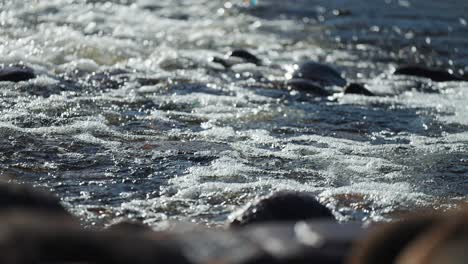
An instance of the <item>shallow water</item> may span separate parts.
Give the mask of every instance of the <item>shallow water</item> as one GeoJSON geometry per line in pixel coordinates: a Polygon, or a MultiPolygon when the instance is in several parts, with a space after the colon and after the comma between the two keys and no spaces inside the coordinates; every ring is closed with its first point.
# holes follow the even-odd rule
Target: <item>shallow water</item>
{"type": "Polygon", "coordinates": [[[19,84],[0,82],[0,171],[3,177],[49,188],[63,199],[64,204],[90,224],[100,224],[118,216],[134,217],[155,225],[161,220],[178,219],[214,225],[223,223],[231,211],[257,196],[284,189],[312,191],[332,209],[340,220],[388,220],[399,213],[427,207],[446,208],[465,202],[468,196],[468,82],[435,83],[425,79],[391,75],[394,68],[401,63],[417,63],[449,69],[458,74],[468,73],[468,22],[466,1],[378,0],[355,1],[261,0],[257,7],[242,6],[241,1],[175,0],[147,1],[139,0],[103,1],[93,0],[7,1],[0,1],[0,62],[6,64],[22,62],[34,68],[39,77],[19,84]],[[307,94],[269,87],[268,81],[283,81],[288,68],[308,59],[329,64],[340,70],[348,80],[364,83],[380,96],[336,95],[332,98],[318,98],[307,94]],[[212,56],[220,56],[234,48],[247,48],[263,60],[263,65],[240,64],[227,71],[207,59],[212,56]]]}

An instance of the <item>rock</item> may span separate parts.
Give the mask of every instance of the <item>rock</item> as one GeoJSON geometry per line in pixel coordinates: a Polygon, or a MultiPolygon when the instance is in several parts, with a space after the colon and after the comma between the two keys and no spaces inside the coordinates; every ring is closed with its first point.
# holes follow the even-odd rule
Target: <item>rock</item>
{"type": "Polygon", "coordinates": [[[111,70],[89,74],[86,78],[86,83],[94,89],[118,89],[122,87],[128,79],[128,72],[124,70],[120,69],[113,69],[111,70]]]}
{"type": "Polygon", "coordinates": [[[336,9],[332,11],[332,14],[336,16],[343,17],[348,16],[352,16],[353,14],[351,10],[345,9],[336,9]]]}
{"type": "Polygon", "coordinates": [[[164,263],[187,264],[191,263],[184,256],[176,244],[171,242],[168,236],[156,233],[150,236],[128,232],[100,231],[82,229],[79,224],[72,223],[63,218],[46,215],[21,213],[15,214],[0,215],[0,249],[2,253],[0,257],[0,263],[11,264],[50,263],[100,263],[131,264],[164,263]]]}
{"type": "Polygon", "coordinates": [[[237,49],[230,52],[225,56],[228,58],[233,58],[231,57],[239,58],[246,62],[252,63],[256,65],[261,65],[261,60],[257,57],[248,51],[241,49],[237,49]]]}
{"type": "Polygon", "coordinates": [[[331,95],[331,93],[321,87],[319,83],[300,78],[294,78],[296,79],[291,79],[286,82],[288,89],[297,90],[298,90],[310,93],[321,96],[327,96],[331,95]]]}
{"type": "Polygon", "coordinates": [[[468,212],[466,210],[460,214],[445,214],[445,221],[431,228],[426,232],[415,239],[400,253],[395,262],[398,264],[416,264],[439,263],[465,263],[468,259],[468,251],[466,250],[468,247],[468,212]]]}
{"type": "Polygon", "coordinates": [[[374,96],[374,93],[371,92],[366,88],[362,85],[357,83],[350,83],[350,84],[346,86],[344,90],[344,94],[358,94],[368,96],[374,96]]]}
{"type": "Polygon", "coordinates": [[[236,264],[277,264],[259,245],[242,234],[233,230],[225,230],[215,229],[207,230],[205,229],[186,232],[178,234],[175,241],[182,252],[192,263],[199,264],[211,263],[236,264]]]}
{"type": "Polygon", "coordinates": [[[289,191],[281,191],[265,197],[263,197],[250,203],[244,208],[234,214],[230,217],[232,220],[229,226],[243,226],[263,222],[273,222],[296,221],[324,218],[327,219],[334,219],[334,216],[328,208],[318,202],[312,194],[308,193],[289,191]]]}
{"type": "Polygon", "coordinates": [[[232,66],[236,64],[235,62],[219,57],[216,56],[209,59],[211,60],[209,61],[220,64],[221,65],[226,69],[228,69],[232,67],[232,66]]]}
{"type": "Polygon", "coordinates": [[[70,244],[69,241],[63,241],[61,237],[66,229],[70,236],[81,231],[79,224],[70,217],[40,212],[24,211],[18,209],[13,211],[11,210],[7,212],[3,211],[0,214],[0,249],[2,253],[0,256],[0,263],[7,264],[17,264],[40,263],[43,258],[52,259],[56,259],[57,255],[69,254],[69,252],[62,250],[64,246],[70,244]],[[57,240],[52,240],[53,236],[57,240]]]}
{"type": "Polygon", "coordinates": [[[11,66],[0,69],[0,81],[18,82],[22,81],[26,81],[35,78],[36,76],[34,73],[33,69],[30,68],[25,66],[11,66]]]}
{"type": "Polygon", "coordinates": [[[443,70],[433,69],[427,68],[423,66],[413,65],[406,65],[398,67],[393,74],[400,75],[406,75],[419,77],[428,78],[436,82],[457,81],[467,81],[467,79],[460,76],[455,75],[443,70]]]}
{"type": "Polygon", "coordinates": [[[339,263],[343,263],[352,247],[353,243],[364,238],[367,234],[367,230],[363,228],[361,223],[348,223],[340,224],[333,220],[315,220],[306,222],[302,221],[295,223],[286,224],[272,223],[255,225],[241,229],[241,233],[253,241],[260,245],[262,249],[272,257],[274,261],[268,263],[319,263],[324,264],[339,263]]]}
{"type": "Polygon", "coordinates": [[[308,61],[299,66],[299,68],[292,73],[292,78],[297,78],[304,79],[320,83],[323,86],[334,86],[332,85],[343,87],[346,85],[347,81],[343,78],[341,76],[339,72],[327,65],[312,61],[308,61]]]}
{"type": "Polygon", "coordinates": [[[27,210],[50,213],[67,215],[69,214],[61,204],[58,198],[47,192],[32,187],[27,185],[7,183],[0,181],[0,211],[17,210],[27,210]]]}
{"type": "Polygon", "coordinates": [[[414,216],[403,220],[377,226],[370,230],[370,235],[366,238],[355,245],[350,255],[349,264],[371,264],[375,263],[388,264],[393,264],[400,252],[415,239],[423,233],[442,221],[441,217],[433,215],[423,215],[419,216],[414,216]]]}
{"type": "Polygon", "coordinates": [[[209,61],[220,64],[226,69],[228,69],[237,64],[246,63],[251,63],[257,65],[257,66],[262,64],[261,60],[251,53],[245,50],[240,49],[236,49],[227,53],[223,58],[215,56],[209,59],[211,60],[209,61]]]}
{"type": "Polygon", "coordinates": [[[139,232],[145,232],[152,231],[151,227],[141,222],[127,219],[120,219],[116,221],[115,221],[106,227],[106,230],[121,232],[134,232],[132,233],[139,232]]]}

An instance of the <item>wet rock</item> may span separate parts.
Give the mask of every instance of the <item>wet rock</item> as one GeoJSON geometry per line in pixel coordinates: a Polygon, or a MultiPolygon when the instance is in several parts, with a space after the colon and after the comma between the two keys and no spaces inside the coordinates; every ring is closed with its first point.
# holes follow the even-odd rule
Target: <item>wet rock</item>
{"type": "Polygon", "coordinates": [[[246,63],[250,63],[254,64],[258,66],[262,64],[261,60],[257,57],[248,51],[241,49],[237,49],[227,53],[223,58],[217,56],[210,58],[210,61],[221,65],[226,69],[228,69],[232,67],[237,64],[246,63]]]}
{"type": "Polygon", "coordinates": [[[289,191],[281,191],[254,201],[248,204],[246,207],[235,213],[231,217],[231,226],[246,226],[254,223],[269,222],[299,221],[303,220],[324,218],[325,219],[334,219],[333,215],[329,209],[316,200],[312,194],[308,193],[289,191]]]}
{"type": "Polygon", "coordinates": [[[122,87],[128,79],[128,72],[124,70],[120,69],[115,69],[113,70],[105,71],[91,74],[86,77],[86,83],[94,88],[103,89],[118,89],[122,87]]]}
{"type": "Polygon", "coordinates": [[[357,83],[350,83],[350,84],[346,86],[344,90],[344,94],[358,94],[368,96],[374,96],[374,94],[362,85],[357,83]]]}
{"type": "Polygon", "coordinates": [[[467,212],[460,214],[447,214],[444,221],[438,225],[436,225],[413,241],[402,251],[396,259],[395,263],[400,264],[414,264],[447,263],[455,264],[456,263],[465,263],[468,259],[468,251],[466,250],[468,247],[468,217],[467,212]]]}
{"type": "Polygon", "coordinates": [[[296,223],[284,224],[269,223],[269,224],[254,225],[241,230],[240,232],[253,241],[260,245],[262,249],[270,255],[274,261],[268,263],[282,263],[286,264],[295,263],[319,263],[324,264],[337,263],[343,263],[352,248],[353,243],[363,238],[367,235],[367,230],[363,228],[360,223],[353,223],[339,224],[334,221],[326,220],[315,220],[308,222],[301,221],[296,223]]]}
{"type": "Polygon", "coordinates": [[[156,11],[161,9],[163,7],[157,3],[157,2],[149,0],[139,0],[136,2],[136,6],[137,6],[141,9],[151,11],[156,11]]]}
{"type": "Polygon", "coordinates": [[[392,264],[403,249],[411,243],[415,239],[423,233],[442,221],[442,217],[431,215],[423,215],[410,217],[404,220],[378,226],[374,228],[370,231],[370,235],[355,245],[350,255],[349,264],[370,264],[375,263],[392,264]]]}
{"type": "Polygon", "coordinates": [[[50,251],[57,251],[52,253],[55,256],[66,253],[61,250],[61,244],[68,244],[69,241],[60,240],[60,234],[66,229],[70,233],[78,233],[81,229],[78,223],[67,217],[56,215],[37,213],[39,212],[23,211],[17,210],[5,212],[0,213],[0,249],[2,253],[0,256],[0,263],[9,264],[17,264],[40,263],[41,258],[40,255],[50,255],[46,257],[51,260],[50,251]],[[47,235],[50,236],[57,236],[57,245],[52,245],[51,238],[47,239],[42,238],[47,235]],[[50,248],[56,247],[52,250],[50,248]]]}
{"type": "Polygon", "coordinates": [[[395,70],[394,74],[399,75],[406,75],[426,78],[430,79],[436,82],[457,81],[467,81],[467,79],[450,73],[447,71],[436,69],[431,69],[423,66],[413,65],[405,65],[399,67],[395,70]]]}
{"type": "Polygon", "coordinates": [[[0,81],[18,82],[22,81],[26,81],[35,78],[34,70],[28,67],[24,66],[8,66],[10,67],[5,67],[0,69],[0,81]]]}
{"type": "Polygon", "coordinates": [[[346,85],[347,81],[343,78],[342,78],[340,73],[331,67],[327,65],[312,61],[308,61],[300,65],[298,69],[293,72],[292,78],[297,78],[304,79],[312,81],[317,82],[323,86],[334,86],[332,85],[343,87],[346,85]]]}
{"type": "Polygon", "coordinates": [[[327,96],[331,95],[331,93],[321,87],[319,83],[299,78],[294,78],[296,79],[291,79],[286,82],[288,89],[297,90],[317,95],[322,96],[327,96]]]}
{"type": "Polygon", "coordinates": [[[134,232],[132,233],[139,232],[147,232],[152,231],[151,227],[139,221],[132,220],[126,219],[118,219],[106,227],[106,230],[121,232],[134,232]]]}
{"type": "Polygon", "coordinates": [[[240,233],[227,230],[218,230],[214,229],[210,230],[203,230],[191,231],[183,233],[179,233],[175,241],[181,249],[184,255],[188,258],[190,262],[197,264],[213,263],[234,264],[274,264],[272,257],[263,250],[261,246],[240,233]]]}
{"type": "Polygon", "coordinates": [[[147,78],[140,77],[135,79],[135,81],[139,84],[143,86],[153,86],[162,83],[167,83],[167,77],[166,79],[162,78],[153,78],[149,77],[147,78]]]}
{"type": "Polygon", "coordinates": [[[69,214],[66,210],[60,203],[59,199],[50,193],[32,187],[27,185],[14,184],[5,182],[0,182],[0,211],[17,210],[27,210],[67,215],[69,214]]]}
{"type": "Polygon", "coordinates": [[[256,65],[261,65],[261,61],[259,58],[248,51],[241,49],[237,49],[232,51],[231,51],[225,56],[228,58],[239,58],[246,62],[252,63],[256,65]]]}
{"type": "Polygon", "coordinates": [[[65,218],[56,217],[48,215],[28,214],[21,213],[17,214],[0,215],[0,249],[2,253],[0,257],[0,263],[11,264],[48,263],[107,263],[126,264],[135,263],[139,264],[156,263],[181,263],[186,264],[190,263],[183,255],[175,244],[162,239],[168,237],[156,233],[152,236],[146,236],[129,232],[97,231],[82,229],[79,225],[69,221],[65,218]]]}
{"type": "Polygon", "coordinates": [[[332,11],[332,14],[336,16],[343,17],[348,16],[352,16],[353,14],[351,10],[345,9],[336,9],[332,11]]]}
{"type": "Polygon", "coordinates": [[[236,62],[230,61],[230,60],[215,56],[215,57],[210,58],[210,61],[214,63],[220,64],[221,65],[225,68],[228,69],[232,67],[232,66],[236,64],[236,62]]]}

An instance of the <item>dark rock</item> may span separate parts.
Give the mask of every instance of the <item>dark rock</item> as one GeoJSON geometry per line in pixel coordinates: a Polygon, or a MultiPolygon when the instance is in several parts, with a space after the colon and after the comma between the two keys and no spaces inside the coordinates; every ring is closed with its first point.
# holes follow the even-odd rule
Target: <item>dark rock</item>
{"type": "Polygon", "coordinates": [[[35,78],[36,76],[34,73],[33,69],[30,68],[25,66],[11,66],[0,69],[0,81],[18,82],[22,81],[26,81],[35,78]]]}
{"type": "Polygon", "coordinates": [[[232,67],[232,66],[236,64],[235,62],[222,58],[215,56],[210,59],[210,61],[216,63],[221,64],[224,68],[228,69],[232,67]]]}
{"type": "Polygon", "coordinates": [[[163,82],[167,81],[161,78],[154,78],[148,77],[150,78],[144,78],[140,77],[135,79],[136,82],[143,86],[151,86],[156,85],[161,83],[165,83],[163,82]]]}
{"type": "Polygon", "coordinates": [[[308,222],[301,221],[296,223],[284,224],[271,223],[255,225],[242,229],[240,232],[253,241],[260,245],[262,249],[272,257],[274,261],[268,263],[319,263],[324,264],[339,263],[343,263],[352,248],[353,243],[364,238],[367,234],[367,230],[363,228],[361,223],[351,223],[339,224],[335,221],[325,220],[315,220],[308,222]]]}
{"type": "Polygon", "coordinates": [[[151,236],[138,234],[107,231],[96,231],[82,229],[78,224],[71,222],[67,219],[48,215],[28,214],[21,213],[15,214],[0,215],[0,249],[2,253],[0,257],[0,263],[11,264],[52,263],[104,263],[127,264],[134,263],[138,264],[161,263],[190,264],[176,245],[168,240],[163,240],[166,236],[155,233],[151,236]]]}
{"type": "Polygon", "coordinates": [[[262,64],[261,60],[251,53],[245,50],[239,49],[228,52],[224,57],[225,58],[218,57],[216,56],[211,58],[210,61],[216,63],[221,64],[224,68],[228,69],[237,64],[246,63],[251,63],[257,65],[257,66],[262,64]]]}
{"type": "Polygon", "coordinates": [[[122,87],[128,79],[127,71],[120,69],[116,69],[112,70],[89,74],[86,78],[86,83],[94,88],[103,89],[118,89],[122,87]]]}
{"type": "Polygon", "coordinates": [[[376,263],[389,264],[395,263],[395,259],[406,246],[423,233],[442,221],[442,218],[434,215],[426,215],[422,216],[415,216],[404,220],[378,226],[369,232],[372,233],[365,239],[356,244],[350,255],[349,264],[372,264],[376,263]]]}
{"type": "Polygon", "coordinates": [[[447,219],[438,225],[436,225],[426,232],[421,235],[406,247],[398,256],[396,263],[403,264],[415,264],[438,263],[465,263],[468,259],[468,251],[466,250],[468,245],[468,216],[466,211],[458,215],[454,214],[448,214],[444,217],[447,219]]]}
{"type": "Polygon", "coordinates": [[[346,16],[350,16],[353,15],[351,10],[343,9],[336,9],[332,11],[333,15],[338,16],[342,16],[342,17],[346,16]]]}
{"type": "MultiPolygon", "coordinates": [[[[67,229],[69,233],[78,233],[81,229],[78,223],[69,217],[53,214],[53,215],[29,211],[13,210],[0,212],[0,249],[2,253],[0,256],[0,263],[9,264],[17,264],[40,263],[41,255],[50,254],[51,239],[42,239],[41,237],[48,236],[56,236],[58,245],[54,245],[56,252],[52,252],[54,256],[62,254],[61,246],[67,245],[69,241],[64,241],[59,238],[64,229],[67,229]]],[[[48,259],[53,256],[47,256],[48,259]]]]}
{"type": "Polygon", "coordinates": [[[68,215],[68,213],[60,203],[58,198],[47,192],[31,187],[27,185],[13,184],[0,181],[0,211],[15,210],[27,210],[44,212],[58,214],[64,214],[68,215]]]}
{"type": "Polygon", "coordinates": [[[252,63],[256,65],[261,65],[261,60],[257,57],[248,51],[241,49],[237,49],[230,52],[225,56],[229,58],[230,58],[234,57],[239,58],[246,62],[252,63]]]}
{"type": "Polygon", "coordinates": [[[317,95],[323,96],[327,96],[331,95],[331,93],[321,87],[319,83],[299,78],[295,78],[287,81],[286,85],[287,85],[288,89],[303,91],[317,95]]]}
{"type": "Polygon", "coordinates": [[[293,74],[292,78],[298,78],[310,80],[319,83],[324,86],[330,86],[334,85],[342,87],[346,85],[347,81],[343,78],[341,76],[339,72],[327,65],[312,61],[308,61],[299,66],[299,67],[293,74]]]}
{"type": "Polygon", "coordinates": [[[431,69],[423,66],[413,65],[406,65],[398,67],[393,74],[400,75],[406,75],[419,77],[428,78],[436,82],[457,81],[467,81],[467,79],[460,76],[455,75],[443,70],[435,69],[431,69]]]}
{"type": "Polygon", "coordinates": [[[181,249],[184,255],[188,258],[190,262],[198,264],[211,263],[240,264],[276,264],[271,257],[263,250],[261,246],[256,243],[242,234],[231,230],[219,230],[214,229],[208,230],[205,229],[179,233],[175,241],[181,249]]]}
{"type": "Polygon", "coordinates": [[[112,223],[108,226],[107,225],[106,230],[124,232],[145,232],[152,231],[152,229],[147,225],[141,222],[132,220],[125,219],[123,220],[119,220],[112,223]]]}
{"type": "Polygon", "coordinates": [[[374,96],[374,93],[371,92],[366,88],[362,85],[357,83],[350,83],[344,90],[344,94],[357,94],[369,96],[374,96]]]}
{"type": "Polygon", "coordinates": [[[295,221],[324,218],[327,219],[334,219],[333,215],[329,209],[316,200],[312,194],[308,193],[289,191],[281,191],[265,197],[263,197],[250,203],[240,211],[234,214],[234,218],[229,225],[234,226],[242,226],[249,225],[253,223],[267,222],[276,221],[274,222],[295,221]]]}

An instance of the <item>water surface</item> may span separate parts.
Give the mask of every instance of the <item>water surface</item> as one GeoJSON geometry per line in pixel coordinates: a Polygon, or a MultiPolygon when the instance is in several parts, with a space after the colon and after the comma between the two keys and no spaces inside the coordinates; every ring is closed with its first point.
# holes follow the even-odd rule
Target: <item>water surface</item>
{"type": "Polygon", "coordinates": [[[461,75],[468,71],[467,1],[377,0],[355,1],[261,0],[256,7],[245,7],[242,3],[204,0],[119,1],[47,0],[0,1],[0,63],[8,64],[21,62],[35,69],[39,77],[23,83],[0,83],[0,172],[3,177],[48,188],[61,197],[68,208],[91,224],[100,224],[118,216],[135,217],[151,224],[168,219],[177,219],[217,225],[224,222],[231,211],[255,197],[276,190],[290,189],[314,192],[342,220],[387,220],[399,213],[421,208],[447,208],[466,201],[468,194],[468,82],[435,83],[425,79],[391,75],[399,64],[416,63],[447,69],[461,75]],[[363,83],[380,96],[338,95],[328,99],[271,87],[268,82],[284,80],[286,71],[306,59],[334,65],[349,80],[363,83]],[[228,71],[208,60],[235,48],[248,49],[264,61],[263,65],[241,64],[228,71]]]}

